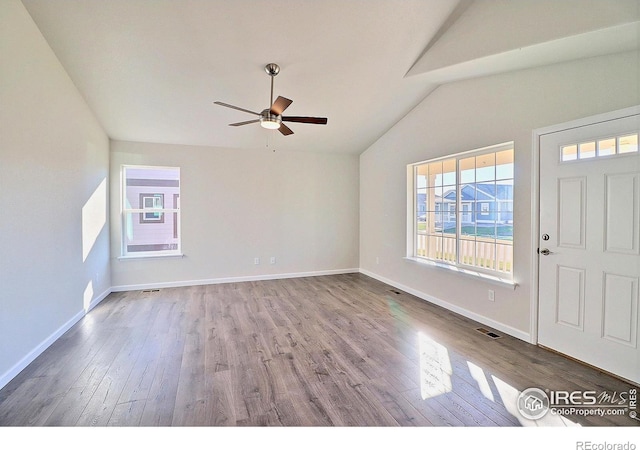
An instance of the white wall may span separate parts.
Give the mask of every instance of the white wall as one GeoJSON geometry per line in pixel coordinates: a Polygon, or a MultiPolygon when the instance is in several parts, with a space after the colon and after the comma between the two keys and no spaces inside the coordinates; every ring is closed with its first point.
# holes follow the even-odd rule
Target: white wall
{"type": "Polygon", "coordinates": [[[0,335],[0,388],[4,385],[58,336],[83,315],[90,302],[100,300],[110,289],[108,211],[108,138],[19,0],[2,0],[0,4],[0,186],[0,335]]]}
{"type": "Polygon", "coordinates": [[[364,153],[360,157],[360,267],[363,271],[432,299],[519,337],[527,339],[530,332],[531,262],[534,247],[531,234],[534,218],[531,213],[532,163],[532,133],[534,129],[613,110],[640,104],[640,56],[637,52],[607,56],[442,85],[364,153]],[[515,141],[515,219],[514,234],[515,280],[521,285],[515,290],[470,278],[442,269],[427,267],[403,259],[406,252],[407,164],[427,159],[478,148],[511,140],[515,141]],[[495,289],[495,303],[487,300],[487,289],[495,289]]]}
{"type": "Polygon", "coordinates": [[[322,154],[303,152],[273,152],[267,149],[248,150],[111,141],[111,227],[112,277],[114,289],[134,289],[143,287],[215,282],[232,279],[264,278],[309,273],[325,273],[357,270],[359,261],[358,251],[359,217],[359,161],[357,155],[322,154]],[[120,172],[122,164],[176,166],[181,168],[181,217],[183,258],[120,259],[120,172]],[[268,263],[272,256],[276,256],[276,265],[268,263]],[[260,265],[254,265],[254,257],[260,257],[260,265]]]}

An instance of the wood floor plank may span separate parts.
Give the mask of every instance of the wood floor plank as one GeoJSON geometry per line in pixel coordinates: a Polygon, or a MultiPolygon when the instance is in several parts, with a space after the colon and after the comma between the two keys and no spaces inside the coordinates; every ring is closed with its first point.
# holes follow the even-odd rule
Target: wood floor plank
{"type": "Polygon", "coordinates": [[[79,419],[92,398],[95,392],[104,378],[117,354],[125,344],[128,337],[125,333],[119,333],[109,340],[105,340],[107,345],[100,347],[100,352],[95,355],[93,359],[86,363],[84,369],[80,375],[71,381],[71,386],[47,420],[46,425],[51,426],[73,426],[77,424],[79,419]]]}
{"type": "Polygon", "coordinates": [[[111,363],[94,392],[75,425],[84,426],[105,426],[108,422],[131,372],[141,348],[140,340],[144,339],[144,332],[133,332],[128,337],[125,343],[111,363]]]}
{"type": "Polygon", "coordinates": [[[206,398],[205,419],[205,424],[213,426],[235,426],[237,421],[234,404],[232,385],[231,372],[228,370],[213,372],[209,378],[211,386],[210,390],[211,394],[206,398]]]}
{"type": "Polygon", "coordinates": [[[166,320],[157,320],[157,325],[161,328],[155,330],[161,340],[161,352],[148,393],[143,413],[140,420],[140,426],[169,426],[172,422],[179,381],[180,370],[182,366],[182,359],[184,351],[185,339],[180,327],[184,320],[186,312],[177,299],[163,303],[170,314],[163,316],[166,320]]]}
{"type": "Polygon", "coordinates": [[[198,292],[192,292],[188,303],[190,307],[187,312],[185,323],[185,340],[173,417],[172,424],[178,426],[184,426],[191,425],[195,426],[204,425],[205,412],[204,408],[208,394],[207,389],[205,367],[205,345],[206,341],[205,318],[205,307],[203,299],[198,292]]]}
{"type": "Polygon", "coordinates": [[[464,426],[464,423],[441,404],[433,399],[423,398],[421,390],[419,388],[411,390],[404,391],[399,395],[407,400],[411,405],[431,422],[435,426],[464,426]]]}
{"type": "MultiPolygon", "coordinates": [[[[0,391],[0,426],[393,426],[516,426],[533,423],[518,416],[513,399],[525,388],[624,392],[634,387],[602,372],[507,335],[493,341],[475,330],[480,324],[361,274],[336,275],[112,293],[0,391]]],[[[629,416],[570,416],[540,421],[537,425],[638,426],[629,416]]]]}
{"type": "Polygon", "coordinates": [[[394,384],[390,383],[385,379],[375,379],[365,382],[371,392],[381,404],[397,422],[401,426],[433,426],[434,424],[411,404],[407,399],[400,395],[399,391],[395,388],[394,384]]]}

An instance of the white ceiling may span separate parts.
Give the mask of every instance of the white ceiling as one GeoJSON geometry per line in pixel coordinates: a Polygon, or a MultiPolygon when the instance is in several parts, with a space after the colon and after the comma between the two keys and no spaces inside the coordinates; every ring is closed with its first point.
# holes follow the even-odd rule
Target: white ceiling
{"type": "Polygon", "coordinates": [[[121,140],[241,148],[271,148],[280,150],[361,153],[440,84],[461,79],[639,48],[640,44],[640,1],[628,0],[392,0],[22,0],[37,25],[111,138],[121,140]],[[288,136],[261,128],[257,123],[235,128],[227,124],[255,118],[245,113],[212,104],[217,100],[259,112],[269,105],[270,79],[263,67],[272,61],[280,65],[281,72],[275,79],[275,96],[281,95],[294,101],[285,114],[328,117],[328,125],[288,124],[296,134],[288,136]]]}

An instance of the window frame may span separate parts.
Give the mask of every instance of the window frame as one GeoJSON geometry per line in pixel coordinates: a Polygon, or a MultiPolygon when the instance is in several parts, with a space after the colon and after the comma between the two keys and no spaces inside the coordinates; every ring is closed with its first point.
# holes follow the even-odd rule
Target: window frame
{"type": "MultiPolygon", "coordinates": [[[[470,183],[462,183],[460,176],[460,161],[466,158],[498,153],[502,151],[513,150],[513,169],[512,178],[499,178],[496,172],[492,180],[484,181],[474,181],[474,183],[490,182],[494,183],[504,180],[513,180],[511,185],[515,187],[515,141],[511,141],[489,146],[407,164],[408,209],[407,214],[407,254],[406,259],[452,270],[458,273],[468,274],[495,281],[515,286],[514,277],[514,254],[515,240],[512,233],[511,250],[511,267],[509,272],[492,269],[465,263],[461,261],[460,250],[460,244],[462,240],[462,216],[468,212],[462,210],[461,188],[470,183]],[[441,258],[435,258],[418,254],[418,237],[419,233],[417,220],[418,200],[418,194],[417,167],[426,164],[435,163],[455,159],[455,170],[456,178],[455,182],[456,196],[455,202],[456,224],[455,240],[456,248],[454,262],[441,258]]],[[[513,210],[514,197],[508,202],[511,204],[510,211],[503,211],[497,206],[500,202],[496,200],[496,210],[492,212],[490,207],[487,215],[494,214],[493,223],[497,223],[499,215],[504,212],[511,215],[511,227],[514,223],[513,210]]],[[[469,212],[477,221],[480,215],[479,202],[476,198],[476,207],[471,207],[469,212]]],[[[437,204],[432,213],[435,218],[439,214],[449,213],[448,208],[442,208],[439,212],[437,204]]],[[[496,243],[500,240],[496,231],[494,239],[496,243]]],[[[430,213],[426,211],[427,218],[430,213]]]]}
{"type": "MultiPolygon", "coordinates": [[[[123,164],[120,171],[121,180],[120,185],[120,230],[121,234],[119,259],[129,259],[182,256],[180,199],[181,191],[181,168],[176,166],[127,165],[123,164]],[[138,208],[127,208],[127,173],[128,169],[145,170],[173,170],[178,172],[178,193],[171,196],[174,200],[175,206],[167,207],[167,202],[164,193],[154,192],[154,187],[150,185],[144,193],[138,193],[140,201],[144,198],[161,196],[162,208],[146,208],[144,204],[140,204],[138,208]],[[171,213],[173,220],[172,237],[177,240],[176,248],[172,249],[137,251],[133,252],[127,250],[127,214],[139,215],[139,223],[143,226],[152,226],[152,224],[164,224],[166,215],[171,213]],[[157,220],[147,219],[147,214],[159,213],[161,217],[157,220]],[[175,202],[175,195],[179,196],[175,202]]],[[[156,206],[156,200],[153,205],[156,206]]]]}

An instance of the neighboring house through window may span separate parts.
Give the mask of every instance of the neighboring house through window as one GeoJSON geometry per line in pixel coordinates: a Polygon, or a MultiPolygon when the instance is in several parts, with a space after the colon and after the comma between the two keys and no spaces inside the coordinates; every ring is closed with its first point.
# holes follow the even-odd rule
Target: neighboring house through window
{"type": "Polygon", "coordinates": [[[412,194],[414,207],[411,216],[413,232],[410,237],[412,253],[410,257],[444,263],[451,266],[472,268],[476,271],[498,274],[502,278],[511,278],[513,271],[513,221],[514,155],[513,142],[418,163],[410,165],[413,184],[412,194]]]}
{"type": "Polygon", "coordinates": [[[123,166],[122,211],[122,256],[150,256],[177,255],[181,253],[180,236],[180,209],[179,205],[180,193],[180,169],[175,167],[157,167],[123,166]]]}

